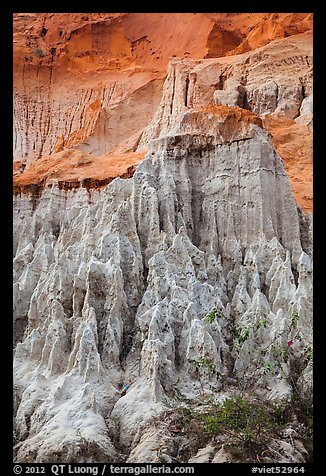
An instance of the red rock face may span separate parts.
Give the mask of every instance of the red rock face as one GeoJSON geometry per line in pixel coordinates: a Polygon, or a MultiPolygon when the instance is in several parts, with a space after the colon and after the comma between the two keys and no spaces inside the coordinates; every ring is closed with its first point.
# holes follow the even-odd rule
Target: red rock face
{"type": "Polygon", "coordinates": [[[54,183],[58,183],[59,187],[67,190],[83,186],[87,188],[98,188],[107,184],[117,177],[128,178],[132,176],[136,165],[144,159],[146,151],[140,152],[123,153],[118,155],[108,154],[95,158],[86,153],[71,149],[65,149],[64,151],[58,152],[42,158],[32,163],[30,167],[23,173],[16,176],[14,180],[14,193],[29,192],[33,190],[41,189],[54,183]]]}
{"type": "MultiPolygon", "coordinates": [[[[14,14],[14,190],[18,192],[56,180],[61,183],[101,186],[116,176],[127,175],[146,153],[137,149],[143,130],[151,121],[160,103],[168,62],[172,57],[200,59],[237,55],[263,46],[275,40],[312,30],[312,15],[304,13],[279,14],[175,13],[138,13],[40,14],[14,14]]],[[[305,210],[312,210],[311,147],[307,147],[307,141],[302,141],[303,136],[311,141],[311,134],[306,126],[298,126],[292,121],[291,138],[285,134],[288,124],[274,118],[266,122],[278,151],[285,161],[297,199],[305,210]],[[295,159],[293,154],[294,150],[300,151],[295,159]]]]}

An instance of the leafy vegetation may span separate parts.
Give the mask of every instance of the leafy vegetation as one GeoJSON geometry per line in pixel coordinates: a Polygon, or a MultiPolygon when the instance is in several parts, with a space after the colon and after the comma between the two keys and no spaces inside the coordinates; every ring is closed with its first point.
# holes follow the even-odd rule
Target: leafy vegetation
{"type": "Polygon", "coordinates": [[[254,328],[256,332],[257,331],[261,328],[262,325],[265,329],[267,327],[267,323],[268,323],[267,319],[259,319],[256,323],[254,328]]]}
{"type": "Polygon", "coordinates": [[[292,328],[296,327],[299,317],[299,315],[297,311],[298,310],[293,310],[291,316],[290,328],[292,329],[292,328]]]}
{"type": "Polygon", "coordinates": [[[245,349],[252,360],[251,361],[255,367],[249,377],[246,375],[240,377],[241,390],[244,390],[253,385],[259,376],[266,375],[271,372],[275,373],[278,371],[282,373],[284,378],[291,380],[291,386],[299,376],[303,370],[308,364],[313,362],[313,349],[311,345],[307,344],[301,352],[293,352],[293,344],[303,346],[304,338],[298,325],[299,317],[299,311],[294,307],[290,315],[288,327],[282,329],[277,333],[274,334],[272,339],[268,345],[259,347],[257,353],[257,348],[255,348],[255,333],[261,329],[268,327],[268,319],[262,317],[255,320],[255,322],[250,322],[243,324],[238,324],[235,328],[233,344],[229,347],[238,354],[240,354],[242,345],[251,337],[250,344],[245,349]],[[286,346],[281,344],[285,339],[289,339],[286,346]],[[259,359],[252,359],[251,355],[255,355],[259,359]]]}
{"type": "Polygon", "coordinates": [[[214,322],[216,318],[218,318],[220,319],[224,317],[224,313],[222,308],[218,306],[215,306],[212,311],[204,318],[204,322],[208,324],[210,324],[214,322]]]}
{"type": "Polygon", "coordinates": [[[268,324],[268,320],[265,318],[263,319],[259,319],[254,323],[246,325],[238,325],[235,330],[235,339],[238,343],[239,344],[243,344],[248,338],[252,329],[255,333],[256,332],[262,327],[266,328],[268,324]]]}
{"type": "Polygon", "coordinates": [[[211,361],[203,357],[199,357],[195,362],[194,360],[194,367],[196,372],[199,371],[200,368],[207,369],[210,374],[214,374],[217,372],[216,365],[211,361]]]}
{"type": "MultiPolygon", "coordinates": [[[[299,313],[295,308],[290,316],[287,327],[274,335],[271,341],[256,351],[252,342],[246,346],[246,351],[250,354],[258,355],[256,367],[249,377],[245,376],[243,382],[239,379],[239,388],[241,393],[221,401],[216,401],[216,394],[212,393],[208,395],[201,386],[200,398],[189,400],[185,399],[180,393],[177,398],[177,407],[173,405],[170,411],[172,415],[179,415],[180,431],[192,442],[190,451],[192,455],[206,442],[212,440],[226,445],[231,453],[235,453],[238,460],[246,462],[259,461],[257,462],[269,461],[275,457],[271,444],[275,439],[284,439],[284,429],[291,427],[298,431],[309,454],[312,455],[312,409],[311,402],[304,400],[296,387],[297,381],[303,370],[313,359],[313,347],[307,344],[300,353],[300,358],[294,350],[293,343],[301,342],[301,350],[303,346],[304,338],[298,325],[299,313]],[[247,388],[261,376],[280,371],[293,387],[293,396],[291,400],[279,403],[263,402],[245,393],[247,388]]],[[[232,348],[237,352],[241,352],[241,346],[252,336],[268,327],[268,318],[258,316],[254,321],[236,325],[232,348]]],[[[214,361],[201,356],[192,363],[197,376],[219,374],[214,361]]],[[[204,319],[205,323],[210,324],[223,315],[216,306],[204,319]]],[[[215,387],[211,386],[213,393],[215,387]]]]}
{"type": "Polygon", "coordinates": [[[307,345],[304,349],[304,359],[306,363],[314,362],[313,361],[313,351],[312,346],[307,345]]]}
{"type": "Polygon", "coordinates": [[[238,342],[240,344],[244,343],[248,338],[250,334],[250,328],[245,326],[238,326],[237,325],[235,338],[238,342]]]}
{"type": "Polygon", "coordinates": [[[264,362],[262,365],[262,373],[265,375],[271,371],[272,367],[272,365],[268,362],[264,362]]]}
{"type": "Polygon", "coordinates": [[[215,436],[221,433],[228,433],[241,441],[246,446],[250,447],[263,445],[265,443],[264,432],[264,428],[268,427],[272,422],[271,416],[262,405],[255,403],[250,403],[239,396],[225,400],[221,403],[214,404],[211,412],[203,416],[203,429],[211,436],[215,436]]]}
{"type": "Polygon", "coordinates": [[[216,401],[216,394],[202,394],[194,399],[188,399],[180,396],[176,399],[171,400],[163,420],[178,425],[179,431],[188,441],[188,449],[187,458],[194,454],[212,439],[218,444],[224,443],[229,452],[233,454],[238,461],[249,462],[257,461],[257,454],[264,462],[264,456],[268,456],[270,443],[275,439],[283,439],[283,431],[288,427],[293,425],[299,431],[306,449],[312,455],[312,408],[310,403],[296,395],[289,401],[285,400],[279,403],[265,402],[239,393],[222,401],[216,401]]]}

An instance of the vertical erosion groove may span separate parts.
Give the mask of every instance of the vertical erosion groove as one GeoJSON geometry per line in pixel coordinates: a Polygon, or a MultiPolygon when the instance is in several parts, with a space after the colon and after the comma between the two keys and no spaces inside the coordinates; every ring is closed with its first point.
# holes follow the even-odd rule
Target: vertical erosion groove
{"type": "Polygon", "coordinates": [[[200,34],[190,46],[182,43],[200,16],[187,14],[175,30],[169,21],[169,33],[158,30],[166,14],[74,14],[70,16],[23,14],[19,31],[29,38],[32,55],[21,66],[21,90],[15,96],[15,145],[28,165],[17,164],[14,193],[14,312],[15,458],[16,462],[93,463],[108,461],[119,463],[149,463],[248,462],[301,464],[310,458],[313,344],[312,333],[312,222],[297,206],[287,174],[257,111],[273,123],[275,104],[289,130],[282,131],[285,142],[297,126],[292,116],[311,89],[308,37],[281,38],[269,45],[256,25],[277,23],[280,37],[285,20],[289,33],[309,23],[303,14],[289,14],[284,17],[212,14],[200,23],[200,34]],[[259,50],[248,51],[239,23],[249,21],[250,49],[256,39],[259,50]],[[200,51],[208,51],[204,30],[206,23],[214,27],[207,59],[200,58],[200,51]],[[170,49],[157,46],[160,36],[167,44],[176,31],[178,40],[170,49]],[[165,71],[164,57],[177,53],[165,71]],[[233,33],[229,24],[240,20],[233,33]],[[213,57],[218,54],[231,53],[227,58],[213,57]],[[160,97],[164,74],[166,78],[160,103],[160,97]]]}

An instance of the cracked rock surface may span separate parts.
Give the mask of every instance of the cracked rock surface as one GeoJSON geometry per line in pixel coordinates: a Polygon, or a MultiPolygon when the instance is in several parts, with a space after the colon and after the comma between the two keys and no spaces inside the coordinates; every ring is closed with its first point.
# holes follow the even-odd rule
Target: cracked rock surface
{"type": "MultiPolygon", "coordinates": [[[[158,442],[150,423],[162,413],[174,392],[190,400],[202,393],[212,394],[220,391],[222,380],[230,381],[262,398],[277,401],[291,398],[295,388],[307,395],[312,393],[312,367],[304,358],[306,350],[312,343],[312,289],[311,222],[297,206],[284,168],[265,131],[253,122],[237,121],[223,110],[220,115],[193,110],[185,114],[176,133],[152,141],[147,156],[130,179],[116,179],[104,189],[93,193],[90,201],[86,190],[62,191],[54,185],[43,192],[35,206],[27,195],[15,196],[14,325],[16,342],[14,364],[17,406],[15,425],[20,442],[17,446],[17,461],[118,461],[128,457],[128,462],[152,461],[147,447],[158,442]],[[293,340],[291,360],[283,359],[289,339],[293,340]],[[205,318],[214,309],[219,309],[219,317],[209,323],[205,318]],[[119,386],[129,381],[131,385],[125,396],[121,396],[119,386]],[[300,363],[300,373],[292,373],[294,363],[300,363]],[[208,367],[197,363],[208,362],[208,367]]],[[[167,459],[173,454],[169,440],[166,451],[167,459]]],[[[204,458],[205,450],[193,458],[204,458]]],[[[227,394],[228,384],[221,393],[227,394]]]]}
{"type": "Polygon", "coordinates": [[[123,462],[134,463],[203,463],[256,462],[301,463],[311,461],[309,420],[312,406],[313,312],[313,233],[311,209],[311,164],[313,113],[311,15],[303,14],[188,14],[179,26],[177,14],[169,14],[173,33],[161,51],[162,31],[166,31],[167,14],[19,14],[15,14],[15,119],[13,331],[14,335],[14,449],[16,462],[61,463],[123,462]],[[266,419],[259,423],[259,438],[249,426],[259,414],[266,419]],[[232,403],[240,417],[251,411],[245,425],[232,417],[232,403]],[[188,36],[197,25],[197,35],[191,43],[188,36]],[[221,423],[224,405],[229,406],[221,423]]]}

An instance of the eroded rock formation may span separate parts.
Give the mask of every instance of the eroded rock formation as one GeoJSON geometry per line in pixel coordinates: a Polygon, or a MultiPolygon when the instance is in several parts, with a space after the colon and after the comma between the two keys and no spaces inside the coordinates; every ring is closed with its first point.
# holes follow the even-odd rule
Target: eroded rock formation
{"type": "MultiPolygon", "coordinates": [[[[170,58],[197,59],[212,58],[212,61],[196,62],[182,73],[185,81],[189,74],[187,90],[188,99],[176,91],[176,102],[188,101],[187,106],[201,102],[207,105],[215,102],[228,105],[244,107],[266,116],[266,124],[272,134],[273,142],[285,163],[296,198],[305,211],[312,211],[312,154],[311,145],[312,69],[312,14],[149,14],[14,14],[14,168],[16,177],[37,162],[62,151],[73,149],[90,155],[93,159],[111,154],[129,153],[139,149],[143,131],[151,122],[161,100],[163,83],[170,58]]],[[[37,178],[37,169],[32,177],[33,170],[23,181],[34,182],[37,178]]],[[[133,163],[126,155],[123,159],[126,171],[133,163]]],[[[88,179],[98,179],[92,168],[88,172],[88,179]]],[[[65,167],[68,173],[74,166],[66,162],[65,167]]]]}
{"type": "MultiPolygon", "coordinates": [[[[265,126],[265,116],[276,113],[300,122],[300,127],[310,127],[311,61],[302,54],[288,66],[302,75],[298,83],[284,76],[282,58],[277,62],[280,42],[275,41],[256,52],[221,58],[171,60],[158,110],[144,126],[132,150],[135,168],[124,177],[86,187],[79,178],[88,178],[86,156],[92,164],[92,152],[68,151],[31,162],[17,179],[14,200],[14,354],[16,460],[42,462],[173,462],[225,462],[233,459],[225,448],[208,441],[195,448],[168,411],[175,400],[193,402],[206,396],[220,400],[238,392],[260,401],[286,402],[295,396],[310,403],[312,393],[312,219],[296,203],[284,165],[265,126]],[[71,160],[75,167],[84,167],[82,174],[71,173],[71,161],[64,179],[64,160],[71,160]],[[28,182],[36,187],[38,193],[28,194],[28,182]],[[157,424],[159,418],[170,419],[167,427],[157,424]],[[128,392],[121,397],[121,386],[129,382],[128,392]]],[[[304,462],[309,455],[290,421],[282,436],[269,441],[269,461],[304,462]]],[[[102,140],[108,134],[104,131],[96,147],[88,135],[88,147],[95,147],[94,155],[102,155],[102,172],[115,161],[102,140]]],[[[282,40],[291,49],[306,48],[307,33],[282,40]]],[[[209,37],[218,43],[216,30],[209,37]]]]}

